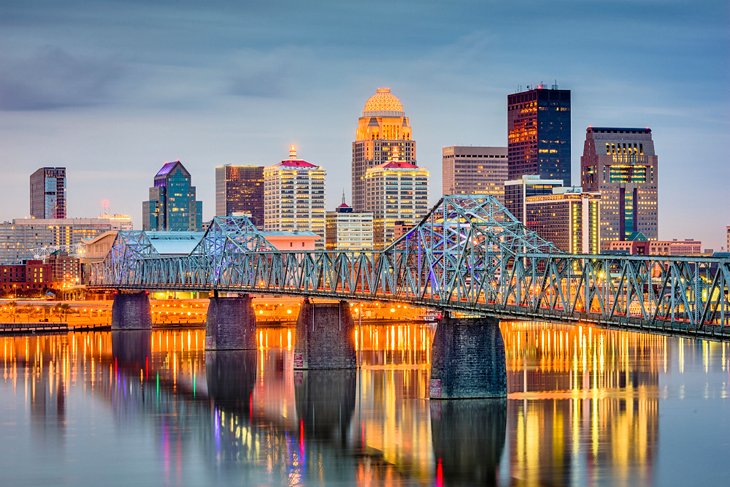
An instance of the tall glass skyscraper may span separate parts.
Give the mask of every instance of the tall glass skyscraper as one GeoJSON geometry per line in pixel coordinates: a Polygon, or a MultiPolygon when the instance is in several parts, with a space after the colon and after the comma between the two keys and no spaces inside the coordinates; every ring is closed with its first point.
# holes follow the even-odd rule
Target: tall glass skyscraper
{"type": "Polygon", "coordinates": [[[250,216],[252,222],[260,229],[264,229],[264,166],[249,166],[225,165],[216,167],[215,173],[216,195],[216,216],[229,216],[235,214],[246,214],[250,216]]]}
{"type": "Polygon", "coordinates": [[[602,249],[608,249],[611,241],[620,241],[633,240],[641,235],[650,240],[658,240],[658,158],[655,153],[651,130],[647,128],[622,128],[588,127],[581,162],[581,178],[584,191],[600,192],[601,196],[600,216],[602,249]]]}
{"type": "Polygon", "coordinates": [[[527,175],[537,175],[544,179],[561,179],[566,187],[571,185],[571,112],[570,90],[547,89],[540,85],[535,89],[508,95],[508,180],[515,180],[527,175]]]}
{"type": "Polygon", "coordinates": [[[155,176],[153,187],[149,188],[149,201],[143,202],[143,230],[172,231],[202,231],[202,202],[196,200],[196,188],[191,185],[191,175],[179,160],[165,163],[155,176]]]}
{"type": "Polygon", "coordinates": [[[366,198],[365,177],[368,169],[393,160],[416,164],[416,147],[412,135],[409,119],[405,115],[402,103],[388,88],[378,88],[375,94],[369,98],[366,102],[356,130],[356,139],[352,145],[352,205],[354,212],[370,211],[366,208],[366,198]]]}
{"type": "Polygon", "coordinates": [[[47,219],[66,218],[66,167],[42,167],[33,173],[30,177],[30,214],[32,218],[41,219],[47,219]]]}

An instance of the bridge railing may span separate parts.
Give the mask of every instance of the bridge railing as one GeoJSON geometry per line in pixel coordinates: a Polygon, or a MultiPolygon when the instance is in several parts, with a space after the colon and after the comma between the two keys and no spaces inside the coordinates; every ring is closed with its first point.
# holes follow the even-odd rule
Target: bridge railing
{"type": "Polygon", "coordinates": [[[235,292],[317,295],[338,298],[405,301],[448,309],[488,313],[497,311],[535,317],[548,316],[609,322],[640,321],[648,325],[681,324],[691,328],[707,325],[730,325],[730,311],[728,307],[728,284],[730,280],[730,261],[726,259],[550,254],[518,254],[506,260],[486,254],[461,257],[459,266],[443,265],[444,255],[430,261],[404,252],[349,252],[329,251],[289,252],[267,251],[234,254],[222,257],[195,255],[180,257],[145,257],[128,262],[126,268],[110,266],[92,272],[92,286],[137,289],[221,290],[235,292]]]}
{"type": "Polygon", "coordinates": [[[92,286],[122,289],[167,289],[308,295],[345,299],[405,301],[421,305],[468,312],[522,317],[579,320],[652,327],[697,329],[729,325],[728,288],[730,281],[730,258],[593,255],[568,255],[527,229],[492,196],[445,196],[418,224],[385,249],[376,251],[277,251],[245,217],[216,217],[195,250],[186,256],[160,256],[143,232],[120,232],[108,257],[91,270],[92,286]]]}

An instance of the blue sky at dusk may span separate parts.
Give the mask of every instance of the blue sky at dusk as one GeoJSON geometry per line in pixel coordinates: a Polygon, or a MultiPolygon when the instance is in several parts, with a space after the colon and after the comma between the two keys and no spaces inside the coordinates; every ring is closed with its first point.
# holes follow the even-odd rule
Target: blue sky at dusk
{"type": "Polygon", "coordinates": [[[154,174],[165,161],[180,159],[192,174],[208,220],[214,212],[214,166],[222,164],[271,164],[287,157],[289,143],[298,145],[300,157],[326,167],[328,208],[338,204],[343,189],[350,193],[351,144],[364,102],[380,86],[388,86],[402,100],[417,143],[418,163],[431,170],[431,203],[441,194],[441,147],[447,145],[506,145],[506,95],[542,81],[572,90],[573,181],[577,181],[586,126],[652,127],[660,168],[660,238],[696,238],[717,249],[724,244],[724,227],[730,223],[730,159],[730,4],[727,0],[694,2],[666,0],[597,2],[593,1],[277,1],[265,2],[101,0],[79,1],[4,0],[0,6],[0,221],[28,215],[28,175],[42,165],[67,166],[69,216],[94,216],[101,212],[101,200],[109,199],[111,211],[131,214],[140,226],[141,208],[154,174]]]}

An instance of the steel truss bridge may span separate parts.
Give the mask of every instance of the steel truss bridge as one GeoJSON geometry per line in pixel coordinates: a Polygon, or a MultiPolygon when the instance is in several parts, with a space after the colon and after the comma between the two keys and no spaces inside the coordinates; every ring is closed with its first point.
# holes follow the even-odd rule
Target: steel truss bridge
{"type": "Polygon", "coordinates": [[[353,251],[279,251],[246,217],[217,217],[189,256],[159,255],[143,231],[120,231],[107,258],[91,269],[91,287],[137,290],[171,290],[285,294],[339,299],[405,302],[450,311],[512,319],[582,321],[654,331],[730,337],[730,311],[729,306],[730,258],[566,254],[528,229],[492,196],[444,196],[420,223],[383,250],[353,251]]]}

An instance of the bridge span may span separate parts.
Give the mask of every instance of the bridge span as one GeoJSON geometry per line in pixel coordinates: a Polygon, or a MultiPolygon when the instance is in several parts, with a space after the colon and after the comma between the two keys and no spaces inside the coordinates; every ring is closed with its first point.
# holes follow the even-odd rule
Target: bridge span
{"type": "MultiPolygon", "coordinates": [[[[248,296],[262,293],[349,300],[390,301],[441,309],[447,317],[439,326],[435,343],[444,343],[443,354],[435,352],[434,365],[445,359],[444,370],[458,370],[454,362],[469,354],[477,354],[480,364],[491,363],[495,370],[487,374],[489,382],[503,374],[504,347],[496,324],[499,319],[553,320],[596,323],[603,326],[730,339],[730,311],[729,306],[730,258],[567,254],[529,230],[492,196],[444,196],[420,223],[383,250],[358,251],[279,251],[246,217],[216,217],[194,249],[187,255],[160,255],[144,232],[135,231],[119,232],[107,258],[91,269],[91,287],[119,290],[115,326],[124,328],[123,321],[147,322],[144,297],[124,293],[155,290],[213,291],[208,319],[209,349],[250,348],[249,330],[255,323],[248,296]],[[220,298],[217,293],[235,293],[246,297],[220,298]],[[467,320],[450,317],[449,312],[472,317],[467,320]]],[[[310,358],[335,348],[351,346],[352,321],[344,305],[323,313],[330,317],[316,325],[317,305],[301,307],[311,313],[299,319],[298,328],[298,351],[294,365],[310,369],[310,358]],[[310,348],[318,336],[323,344],[310,348]],[[334,341],[340,345],[326,347],[334,341]]],[[[462,397],[460,392],[449,391],[450,386],[432,382],[431,397],[462,397]]],[[[339,355],[335,360],[341,366],[355,366],[339,355]]],[[[505,381],[498,379],[497,396],[507,392],[498,392],[505,381]]]]}

